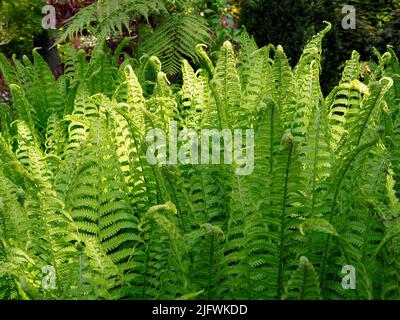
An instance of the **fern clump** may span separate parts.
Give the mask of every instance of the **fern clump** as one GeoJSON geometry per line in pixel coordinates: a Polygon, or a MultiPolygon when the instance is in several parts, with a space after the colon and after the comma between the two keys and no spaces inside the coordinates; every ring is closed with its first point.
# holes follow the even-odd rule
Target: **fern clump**
{"type": "MultiPolygon", "coordinates": [[[[33,62],[26,57],[11,64],[0,54],[0,70],[11,90],[12,105],[0,104],[0,298],[19,299],[357,299],[400,299],[399,238],[399,133],[400,65],[391,48],[378,58],[370,76],[361,79],[359,54],[354,52],[345,65],[340,83],[325,98],[320,89],[321,43],[330,25],[311,39],[295,68],[291,68],[282,45],[258,48],[251,36],[243,33],[239,53],[229,41],[221,46],[214,64],[200,43],[208,40],[204,31],[191,38],[189,28],[203,30],[202,22],[185,15],[169,17],[140,48],[151,56],[139,61],[127,58],[120,66],[117,62],[119,53],[111,53],[101,40],[88,60],[84,52],[66,49],[66,73],[56,80],[39,54],[33,51],[33,62]],[[149,146],[146,137],[150,129],[159,129],[171,135],[170,123],[176,123],[179,129],[192,129],[197,133],[204,129],[254,129],[254,172],[246,176],[235,175],[235,166],[227,164],[150,164],[146,156],[149,146]],[[356,283],[346,286],[343,271],[355,269],[356,283]],[[43,285],[43,270],[51,270],[56,285],[43,285]],[[171,85],[166,76],[181,73],[180,84],[171,85]],[[196,69],[187,59],[198,60],[204,68],[196,69]]],[[[162,9],[156,0],[149,9],[136,0],[120,2],[140,6],[141,15],[162,9]]],[[[71,34],[84,27],[78,17],[67,30],[71,34]]],[[[110,25],[105,14],[98,27],[110,25]]]]}

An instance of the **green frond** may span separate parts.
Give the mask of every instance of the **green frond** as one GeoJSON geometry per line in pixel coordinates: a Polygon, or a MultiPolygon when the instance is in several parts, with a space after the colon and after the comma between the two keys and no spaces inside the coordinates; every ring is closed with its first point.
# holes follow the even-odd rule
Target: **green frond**
{"type": "Polygon", "coordinates": [[[285,292],[283,299],[288,300],[319,300],[321,295],[320,292],[318,276],[313,266],[306,257],[302,256],[300,259],[299,267],[292,275],[286,287],[285,292]]]}
{"type": "Polygon", "coordinates": [[[303,73],[303,68],[308,66],[314,59],[320,69],[321,54],[322,52],[322,42],[326,34],[330,31],[332,27],[331,23],[324,21],[326,27],[321,31],[317,34],[313,36],[311,40],[307,43],[297,64],[294,70],[296,77],[303,73]]]}
{"type": "Polygon", "coordinates": [[[181,61],[184,59],[190,59],[198,63],[200,56],[196,49],[197,45],[208,41],[210,36],[204,21],[199,17],[192,15],[178,14],[174,14],[165,19],[162,23],[150,37],[146,38],[139,48],[141,52],[150,55],[157,56],[162,62],[164,72],[169,75],[178,74],[180,71],[181,61]]]}
{"type": "MultiPolygon", "coordinates": [[[[199,19],[181,14],[161,18],[161,25],[139,46],[149,51],[139,59],[129,57],[119,66],[120,51],[131,39],[124,40],[114,54],[105,46],[104,33],[119,34],[133,17],[146,18],[162,11],[162,1],[124,0],[117,3],[104,0],[82,10],[66,31],[72,37],[89,27],[98,40],[88,62],[85,52],[66,47],[65,74],[55,80],[42,57],[34,49],[32,62],[27,56],[10,63],[0,54],[0,71],[11,91],[12,104],[0,104],[0,298],[25,299],[312,299],[398,299],[400,295],[399,228],[400,160],[400,65],[392,49],[382,54],[376,51],[377,64],[371,63],[371,74],[361,78],[360,55],[354,51],[344,68],[341,80],[328,96],[322,96],[320,81],[321,44],[330,24],[308,43],[296,67],[292,70],[282,47],[270,45],[259,49],[247,33],[241,34],[239,53],[229,41],[219,49],[215,67],[205,50],[209,32],[199,19]],[[236,175],[241,163],[195,164],[174,161],[174,136],[188,128],[199,134],[203,130],[254,130],[254,163],[250,175],[236,175]],[[149,163],[149,130],[158,128],[164,132],[167,163],[149,163]],[[43,267],[56,271],[56,287],[48,290],[43,285],[43,267]],[[346,270],[356,271],[356,287],[345,288],[346,270]],[[97,16],[99,23],[89,26],[97,16]],[[123,8],[121,15],[110,16],[123,8]]],[[[248,157],[250,150],[243,140],[235,145],[248,157]]],[[[178,150],[185,141],[177,141],[178,150]]]]}
{"type": "Polygon", "coordinates": [[[244,113],[240,106],[241,96],[241,91],[239,75],[236,66],[236,59],[232,44],[228,41],[226,41],[221,48],[215,70],[215,74],[211,86],[216,103],[219,121],[218,126],[222,128],[232,128],[238,124],[232,122],[236,118],[242,118],[242,113],[244,113]]]}
{"type": "Polygon", "coordinates": [[[12,84],[16,84],[18,83],[18,79],[15,70],[6,57],[3,53],[0,53],[0,72],[2,76],[5,80],[8,85],[12,84]]]}
{"type": "Polygon", "coordinates": [[[373,117],[376,113],[380,112],[383,105],[383,100],[386,94],[393,84],[393,80],[389,78],[382,78],[379,82],[375,82],[371,83],[370,88],[370,94],[365,97],[364,98],[361,104],[359,114],[353,116],[349,121],[349,134],[347,138],[343,147],[342,146],[343,150],[348,150],[348,148],[355,148],[359,146],[369,134],[373,134],[369,128],[370,123],[374,120],[373,117]]]}
{"type": "Polygon", "coordinates": [[[344,83],[348,83],[354,80],[358,80],[360,78],[361,72],[361,67],[359,59],[360,59],[360,55],[357,51],[353,51],[352,54],[351,59],[347,60],[343,71],[342,76],[340,83],[340,84],[344,83]]]}
{"type": "Polygon", "coordinates": [[[290,129],[290,125],[293,123],[294,119],[293,105],[295,104],[296,84],[290,65],[282,47],[283,46],[278,45],[275,51],[275,58],[272,67],[272,74],[271,81],[267,81],[267,92],[278,105],[281,111],[282,115],[283,126],[290,129]]]}
{"type": "Polygon", "coordinates": [[[239,70],[241,82],[241,86],[244,87],[246,86],[247,80],[250,74],[254,71],[254,67],[257,63],[257,55],[253,54],[259,49],[253,37],[248,34],[246,30],[243,30],[239,39],[240,48],[241,48],[239,64],[239,70]]]}
{"type": "Polygon", "coordinates": [[[63,99],[58,90],[58,87],[53,75],[47,64],[44,60],[38,53],[36,49],[33,50],[34,66],[33,80],[35,92],[30,93],[34,96],[33,103],[38,117],[43,127],[45,127],[50,114],[55,113],[63,114],[63,99]]]}
{"type": "Polygon", "coordinates": [[[122,34],[124,28],[130,31],[130,23],[133,18],[143,17],[147,19],[151,14],[158,13],[165,13],[166,10],[162,1],[158,0],[151,1],[139,0],[118,0],[117,2],[109,0],[105,1],[96,2],[84,8],[77,13],[72,20],[70,20],[65,31],[58,40],[58,43],[64,42],[68,39],[74,38],[81,34],[84,30],[90,30],[95,37],[104,37],[104,38],[113,34],[122,34]],[[97,24],[93,27],[93,23],[97,24]]]}

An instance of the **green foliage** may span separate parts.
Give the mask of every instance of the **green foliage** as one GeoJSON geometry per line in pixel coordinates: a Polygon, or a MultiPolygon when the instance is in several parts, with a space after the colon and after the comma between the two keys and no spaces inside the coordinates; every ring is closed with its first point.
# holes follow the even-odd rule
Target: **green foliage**
{"type": "Polygon", "coordinates": [[[299,266],[298,268],[289,281],[286,290],[285,299],[292,300],[316,300],[320,299],[319,279],[313,267],[305,256],[301,256],[299,266]]]}
{"type": "Polygon", "coordinates": [[[168,74],[175,74],[180,72],[180,65],[182,60],[186,58],[195,61],[199,61],[199,55],[196,50],[196,44],[208,42],[209,34],[202,19],[193,15],[174,14],[164,20],[162,24],[152,35],[145,38],[139,49],[142,53],[151,56],[156,56],[160,58],[163,63],[163,70],[168,74]]]}
{"type": "Polygon", "coordinates": [[[41,24],[42,19],[41,10],[44,4],[42,0],[26,0],[16,1],[2,0],[0,3],[0,14],[1,18],[0,25],[0,51],[6,53],[11,56],[14,53],[19,55],[24,53],[27,47],[29,51],[35,46],[33,44],[35,36],[43,31],[41,24]]]}
{"type": "Polygon", "coordinates": [[[171,3],[164,4],[163,0],[152,1],[136,0],[126,0],[96,2],[84,8],[73,17],[58,41],[59,43],[81,35],[84,30],[88,31],[96,38],[104,39],[122,35],[126,33],[142,37],[138,50],[142,56],[157,56],[163,64],[163,70],[169,75],[174,75],[180,72],[180,65],[183,59],[199,62],[199,55],[195,48],[197,44],[207,42],[211,36],[205,21],[201,16],[193,14],[174,12],[171,3]],[[154,32],[148,24],[150,17],[156,21],[154,32]],[[131,24],[135,19],[139,21],[139,26],[131,24]],[[145,20],[140,23],[141,19],[145,20]]]}
{"type": "Polygon", "coordinates": [[[163,13],[166,14],[166,9],[162,0],[149,1],[145,0],[123,0],[111,1],[97,1],[90,5],[80,10],[73,18],[68,25],[65,31],[59,39],[60,42],[65,41],[66,39],[78,36],[82,31],[87,29],[92,31],[93,36],[98,37],[105,38],[114,34],[115,32],[121,34],[125,27],[129,32],[132,19],[140,17],[148,19],[150,15],[163,13]],[[92,26],[95,22],[95,27],[92,26]]]}
{"type": "Polygon", "coordinates": [[[214,66],[201,45],[196,48],[204,68],[196,70],[186,59],[181,65],[182,86],[170,87],[159,59],[153,56],[139,62],[128,58],[120,67],[103,42],[98,42],[89,61],[84,52],[67,49],[66,74],[56,80],[35,50],[32,61],[25,57],[10,64],[4,57],[0,58],[0,70],[12,90],[13,106],[1,105],[0,138],[0,288],[4,298],[14,299],[382,299],[400,298],[399,239],[399,110],[400,66],[392,49],[378,57],[370,76],[361,83],[359,55],[355,51],[346,64],[339,84],[324,98],[320,85],[322,39],[330,28],[330,24],[310,40],[293,70],[281,45],[257,48],[253,39],[243,33],[240,56],[229,42],[224,42],[214,66]],[[181,129],[255,129],[254,172],[247,176],[235,175],[236,166],[204,164],[151,165],[146,159],[148,130],[156,128],[169,132],[171,121],[176,121],[181,129]],[[356,289],[345,290],[341,285],[343,265],[353,265],[356,270],[356,289]],[[56,289],[42,287],[44,266],[52,266],[56,273],[56,289]]]}

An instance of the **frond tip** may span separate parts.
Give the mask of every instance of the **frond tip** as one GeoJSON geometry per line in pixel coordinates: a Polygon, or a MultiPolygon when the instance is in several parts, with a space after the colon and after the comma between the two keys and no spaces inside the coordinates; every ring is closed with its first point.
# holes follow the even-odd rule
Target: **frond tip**
{"type": "Polygon", "coordinates": [[[319,300],[321,296],[318,276],[314,269],[313,265],[309,261],[306,256],[301,256],[298,268],[292,275],[286,287],[285,293],[283,297],[284,300],[319,300]]]}

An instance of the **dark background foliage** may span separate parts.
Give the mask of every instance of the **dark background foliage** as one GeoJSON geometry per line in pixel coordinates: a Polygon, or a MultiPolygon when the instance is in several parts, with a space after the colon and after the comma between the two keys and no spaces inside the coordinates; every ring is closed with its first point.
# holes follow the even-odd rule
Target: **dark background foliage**
{"type": "Polygon", "coordinates": [[[20,0],[16,1],[0,0],[0,44],[1,42],[0,51],[9,56],[13,54],[20,56],[23,54],[29,54],[33,47],[34,43],[34,39],[44,32],[41,26],[41,10],[45,2],[41,0],[20,0]]]}
{"type": "MultiPolygon", "coordinates": [[[[346,1],[334,0],[196,0],[185,1],[171,0],[166,2],[170,15],[184,11],[205,16],[212,33],[211,51],[220,46],[225,39],[229,38],[234,40],[242,26],[255,38],[259,46],[269,44],[282,44],[293,66],[297,61],[304,46],[308,39],[322,29],[324,20],[332,22],[332,29],[324,40],[322,86],[325,94],[336,84],[343,64],[351,55],[352,50],[357,50],[361,55],[362,60],[367,61],[372,59],[373,46],[382,52],[388,43],[393,45],[396,52],[400,54],[400,0],[350,0],[346,1]],[[341,11],[345,4],[354,5],[357,11],[357,28],[353,30],[344,30],[341,25],[344,15],[341,11]]],[[[96,1],[94,0],[47,0],[22,0],[16,1],[0,0],[0,44],[0,51],[10,57],[15,53],[19,58],[24,54],[30,55],[34,47],[51,48],[55,35],[41,29],[41,8],[46,2],[56,6],[58,27],[61,27],[66,20],[72,17],[82,8],[96,1]]],[[[48,52],[41,51],[54,70],[59,61],[57,57],[48,57],[48,52]]],[[[120,38],[109,42],[118,45],[120,38]]],[[[138,24],[147,24],[144,20],[138,24]]]]}
{"type": "Polygon", "coordinates": [[[362,59],[367,60],[371,59],[372,48],[375,46],[378,50],[383,51],[387,44],[393,44],[398,54],[400,42],[400,3],[396,0],[355,0],[351,1],[321,0],[240,0],[241,12],[241,22],[254,37],[259,45],[265,45],[269,43],[282,44],[291,61],[292,66],[296,63],[307,40],[314,34],[323,28],[323,20],[330,21],[332,25],[332,29],[327,36],[324,42],[323,82],[324,92],[328,91],[337,80],[339,74],[337,70],[351,55],[352,50],[357,50],[361,55],[362,59]],[[357,14],[357,25],[355,30],[344,30],[340,24],[344,16],[341,11],[345,4],[356,6],[357,14]]]}

